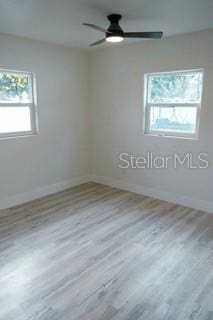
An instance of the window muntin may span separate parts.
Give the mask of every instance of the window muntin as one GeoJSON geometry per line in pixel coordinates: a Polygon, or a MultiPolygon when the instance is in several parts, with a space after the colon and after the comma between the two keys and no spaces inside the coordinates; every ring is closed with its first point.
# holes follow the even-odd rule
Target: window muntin
{"type": "Polygon", "coordinates": [[[203,70],[199,70],[171,72],[164,73],[150,74],[145,75],[145,133],[149,134],[171,136],[178,136],[196,138],[198,134],[199,119],[201,103],[203,82],[203,70]]]}
{"type": "Polygon", "coordinates": [[[35,81],[34,77],[32,73],[15,71],[0,70],[0,138],[28,135],[35,134],[37,130],[36,117],[35,92],[35,81]]]}

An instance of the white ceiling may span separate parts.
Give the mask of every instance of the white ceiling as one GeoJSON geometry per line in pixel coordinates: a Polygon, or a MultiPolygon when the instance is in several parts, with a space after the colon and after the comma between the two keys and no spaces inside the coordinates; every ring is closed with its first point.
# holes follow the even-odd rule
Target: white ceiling
{"type": "MultiPolygon", "coordinates": [[[[82,22],[93,23],[103,27],[108,27],[108,22],[106,16],[111,13],[119,13],[123,15],[121,25],[124,31],[163,31],[165,36],[200,30],[204,29],[213,28],[213,0],[0,0],[0,33],[5,33],[51,42],[58,43],[75,47],[87,48],[90,43],[103,38],[102,32],[91,30],[81,25],[82,22]]],[[[130,42],[133,40],[125,40],[130,42]]]]}

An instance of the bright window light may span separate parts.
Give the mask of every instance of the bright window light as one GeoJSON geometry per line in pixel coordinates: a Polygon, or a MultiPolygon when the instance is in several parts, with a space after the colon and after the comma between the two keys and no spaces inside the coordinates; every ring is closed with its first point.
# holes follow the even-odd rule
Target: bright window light
{"type": "Polygon", "coordinates": [[[16,71],[0,70],[0,138],[27,135],[36,133],[36,124],[35,103],[34,80],[34,76],[30,73],[20,72],[16,71]]]}
{"type": "Polygon", "coordinates": [[[201,105],[203,82],[203,70],[191,70],[189,71],[184,71],[149,74],[145,75],[145,91],[144,95],[145,99],[145,134],[172,136],[197,138],[199,126],[199,118],[201,105]]]}
{"type": "Polygon", "coordinates": [[[30,107],[26,106],[24,107],[1,107],[0,110],[0,134],[6,133],[17,132],[27,132],[31,131],[30,111],[30,107]]]}

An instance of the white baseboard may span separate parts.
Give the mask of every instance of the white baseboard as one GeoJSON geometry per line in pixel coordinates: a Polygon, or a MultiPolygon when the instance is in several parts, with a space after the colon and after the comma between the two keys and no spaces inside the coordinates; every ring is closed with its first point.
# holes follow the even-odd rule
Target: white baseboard
{"type": "Polygon", "coordinates": [[[20,194],[0,199],[0,210],[5,209],[21,204],[43,197],[52,194],[59,192],[84,183],[91,182],[95,182],[111,186],[117,188],[140,194],[162,200],[199,210],[208,212],[213,214],[213,202],[206,201],[198,199],[187,197],[186,196],[169,192],[134,184],[126,182],[121,180],[108,177],[92,175],[82,177],[64,181],[47,186],[42,187],[38,189],[20,194]]]}
{"type": "Polygon", "coordinates": [[[111,186],[117,188],[140,194],[158,199],[169,202],[192,208],[198,210],[204,211],[206,212],[213,213],[213,202],[206,201],[198,199],[192,198],[182,195],[161,190],[133,184],[120,180],[109,177],[97,176],[92,176],[91,179],[95,182],[111,186]]]}
{"type": "Polygon", "coordinates": [[[60,182],[50,185],[39,188],[35,190],[15,195],[0,199],[0,210],[5,209],[21,204],[37,199],[42,197],[62,191],[81,184],[86,183],[92,180],[90,176],[84,176],[82,177],[73,179],[60,182]]]}

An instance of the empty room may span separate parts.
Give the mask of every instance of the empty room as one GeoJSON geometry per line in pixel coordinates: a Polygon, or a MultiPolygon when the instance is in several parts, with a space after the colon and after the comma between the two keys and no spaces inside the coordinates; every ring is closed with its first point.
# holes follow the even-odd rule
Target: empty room
{"type": "Polygon", "coordinates": [[[213,78],[213,0],[205,0],[0,0],[0,320],[213,320],[213,78]]]}

